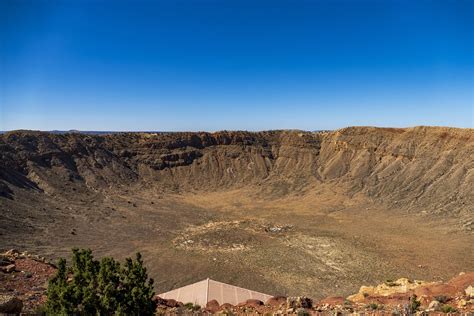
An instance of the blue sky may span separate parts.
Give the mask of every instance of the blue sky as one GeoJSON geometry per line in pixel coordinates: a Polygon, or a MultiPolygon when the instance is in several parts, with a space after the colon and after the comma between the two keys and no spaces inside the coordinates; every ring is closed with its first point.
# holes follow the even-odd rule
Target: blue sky
{"type": "Polygon", "coordinates": [[[25,129],[58,130],[203,130],[332,129],[355,125],[397,126],[432,125],[474,127],[474,1],[355,1],[221,1],[107,1],[103,0],[31,1],[0,0],[0,130],[25,129]]]}

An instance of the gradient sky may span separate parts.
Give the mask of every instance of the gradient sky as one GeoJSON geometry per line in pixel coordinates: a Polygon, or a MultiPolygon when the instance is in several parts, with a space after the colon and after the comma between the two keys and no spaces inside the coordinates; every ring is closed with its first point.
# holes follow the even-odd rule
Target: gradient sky
{"type": "Polygon", "coordinates": [[[0,130],[24,129],[57,130],[201,130],[332,129],[354,125],[397,126],[432,125],[474,127],[474,1],[355,1],[221,1],[106,1],[78,0],[56,1],[23,1],[1,0],[0,8],[0,130]]]}

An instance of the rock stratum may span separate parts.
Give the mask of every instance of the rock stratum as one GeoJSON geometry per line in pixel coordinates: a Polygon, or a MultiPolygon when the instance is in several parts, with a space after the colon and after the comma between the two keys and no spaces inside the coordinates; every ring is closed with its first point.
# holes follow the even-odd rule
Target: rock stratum
{"type": "Polygon", "coordinates": [[[214,275],[223,281],[266,292],[270,289],[279,292],[270,294],[328,296],[336,285],[344,295],[354,291],[356,284],[377,282],[401,275],[427,279],[448,277],[460,271],[474,271],[472,249],[474,222],[474,130],[437,127],[392,128],[351,127],[329,132],[292,131],[191,133],[116,133],[105,135],[73,133],[58,134],[30,131],[13,131],[0,135],[0,248],[16,248],[35,251],[54,257],[67,254],[71,246],[87,246],[104,255],[127,256],[139,249],[148,257],[160,291],[214,275]]]}
{"type": "Polygon", "coordinates": [[[94,191],[120,185],[146,184],[164,191],[210,191],[245,187],[251,185],[260,186],[262,193],[277,196],[310,190],[313,186],[330,185],[343,187],[348,195],[360,193],[381,202],[409,209],[423,210],[432,213],[447,213],[459,216],[471,216],[474,199],[474,130],[449,128],[423,127],[400,129],[354,127],[331,132],[314,133],[294,131],[194,133],[165,133],[161,134],[131,133],[96,136],[73,133],[61,135],[38,132],[22,131],[6,133],[0,139],[2,195],[8,196],[12,186],[37,189],[48,193],[61,192],[72,183],[94,191]]]}

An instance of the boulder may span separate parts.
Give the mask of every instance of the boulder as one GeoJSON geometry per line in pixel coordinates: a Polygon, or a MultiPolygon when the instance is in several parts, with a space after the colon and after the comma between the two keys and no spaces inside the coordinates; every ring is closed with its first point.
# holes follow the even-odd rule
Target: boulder
{"type": "Polygon", "coordinates": [[[180,306],[181,304],[177,301],[173,299],[164,299],[164,305],[171,308],[175,308],[180,306]]]}
{"type": "Polygon", "coordinates": [[[457,303],[458,308],[463,308],[467,306],[468,304],[468,302],[464,299],[460,299],[457,303]]]}
{"type": "Polygon", "coordinates": [[[440,309],[441,305],[440,301],[434,300],[429,303],[428,308],[429,310],[438,311],[440,309]]]}
{"type": "Polygon", "coordinates": [[[283,296],[275,296],[270,298],[266,301],[266,305],[273,307],[277,307],[281,306],[281,305],[286,303],[287,299],[287,297],[283,296]]]}
{"type": "Polygon", "coordinates": [[[10,273],[14,272],[16,268],[15,264],[11,264],[4,266],[0,267],[1,271],[6,273],[10,273]]]}
{"type": "Polygon", "coordinates": [[[154,301],[159,307],[160,305],[165,306],[166,304],[166,302],[167,300],[160,297],[161,296],[156,295],[154,299],[154,301]]]}
{"type": "Polygon", "coordinates": [[[12,295],[1,295],[0,293],[0,313],[9,314],[17,314],[21,313],[23,306],[23,304],[21,300],[12,295]]]}
{"type": "Polygon", "coordinates": [[[471,284],[470,286],[468,286],[465,290],[466,295],[470,298],[474,298],[474,288],[471,284]]]}
{"type": "Polygon", "coordinates": [[[206,306],[206,310],[212,313],[215,313],[220,310],[220,305],[218,301],[216,300],[212,300],[208,302],[207,302],[206,306]]]}
{"type": "Polygon", "coordinates": [[[251,307],[255,307],[253,308],[258,307],[263,305],[265,304],[261,301],[256,299],[248,299],[247,301],[246,299],[245,306],[251,307]]]}
{"type": "Polygon", "coordinates": [[[221,305],[219,310],[221,311],[230,310],[234,307],[232,304],[228,303],[225,303],[221,305]]]}

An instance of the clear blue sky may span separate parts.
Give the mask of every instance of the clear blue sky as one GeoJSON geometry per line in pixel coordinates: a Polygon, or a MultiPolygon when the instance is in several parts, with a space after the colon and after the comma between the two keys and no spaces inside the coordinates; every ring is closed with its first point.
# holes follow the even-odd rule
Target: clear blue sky
{"type": "Polygon", "coordinates": [[[354,125],[397,126],[434,125],[474,127],[474,1],[405,1],[401,0],[347,1],[247,1],[243,0],[187,1],[116,1],[110,0],[24,1],[0,0],[0,130],[24,129],[59,130],[207,130],[238,129],[257,130],[294,128],[308,130],[331,129],[354,125]]]}

